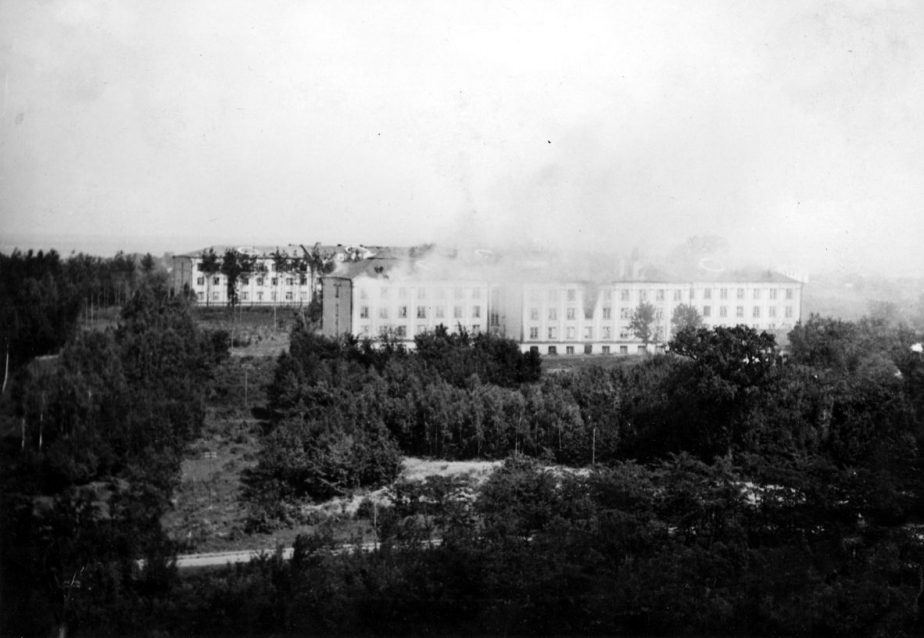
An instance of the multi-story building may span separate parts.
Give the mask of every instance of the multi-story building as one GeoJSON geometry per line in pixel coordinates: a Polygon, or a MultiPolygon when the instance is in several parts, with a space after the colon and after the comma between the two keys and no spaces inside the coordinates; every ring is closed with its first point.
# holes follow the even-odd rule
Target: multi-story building
{"type": "Polygon", "coordinates": [[[576,282],[529,284],[523,286],[522,336],[519,340],[523,350],[535,349],[544,354],[630,354],[646,350],[646,345],[636,337],[630,325],[634,313],[641,304],[646,303],[654,307],[655,314],[652,329],[652,344],[659,349],[671,338],[671,320],[677,307],[683,304],[695,308],[706,327],[744,324],[761,331],[789,331],[801,319],[802,283],[772,271],[723,273],[704,281],[689,281],[667,277],[654,281],[613,281],[604,283],[576,282]]]}
{"type": "MultiPolygon", "coordinates": [[[[209,268],[207,256],[210,251],[217,255],[219,265],[226,252],[232,250],[255,258],[255,268],[251,271],[240,275],[236,284],[239,304],[252,306],[293,305],[310,303],[317,276],[301,246],[290,244],[286,246],[213,246],[202,250],[173,257],[172,290],[176,295],[185,291],[193,293],[202,305],[226,305],[229,301],[228,278],[218,270],[209,268]],[[276,254],[286,257],[287,267],[281,270],[277,265],[276,254]]],[[[325,248],[326,254],[334,254],[332,249],[325,248]]]]}
{"type": "Polygon", "coordinates": [[[472,332],[487,330],[515,339],[524,351],[535,350],[543,354],[634,354],[648,349],[629,328],[633,314],[642,302],[653,305],[654,315],[650,348],[661,349],[670,339],[672,314],[682,304],[694,307],[707,327],[745,324],[758,330],[789,331],[801,318],[802,282],[772,271],[707,272],[708,277],[685,279],[661,275],[637,276],[606,281],[556,281],[547,273],[517,271],[514,276],[490,265],[464,265],[457,268],[425,268],[394,255],[389,258],[357,261],[322,278],[324,313],[322,331],[330,336],[346,333],[375,338],[386,332],[411,342],[414,335],[442,324],[452,331],[461,326],[472,332]]]}

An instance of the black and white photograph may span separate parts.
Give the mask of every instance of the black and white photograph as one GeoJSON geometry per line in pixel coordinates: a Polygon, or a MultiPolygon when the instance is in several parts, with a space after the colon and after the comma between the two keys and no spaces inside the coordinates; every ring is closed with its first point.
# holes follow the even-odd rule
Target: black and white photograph
{"type": "Polygon", "coordinates": [[[924,637],[924,4],[918,0],[458,0],[0,0],[0,637],[497,636],[924,637]]]}

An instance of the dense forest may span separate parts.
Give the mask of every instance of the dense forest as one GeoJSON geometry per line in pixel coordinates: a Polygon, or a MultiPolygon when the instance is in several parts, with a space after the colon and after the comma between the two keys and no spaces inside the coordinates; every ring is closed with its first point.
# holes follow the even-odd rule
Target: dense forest
{"type": "Polygon", "coordinates": [[[377,551],[344,551],[324,525],[298,540],[292,560],[272,555],[247,565],[180,576],[170,562],[175,551],[157,523],[170,502],[183,452],[199,433],[208,395],[222,395],[216,371],[230,344],[227,333],[201,331],[188,300],[170,298],[158,279],[139,277],[114,330],[78,331],[75,324],[89,298],[58,257],[13,255],[2,266],[6,340],[19,349],[2,404],[2,633],[42,634],[54,626],[94,634],[241,635],[269,634],[923,635],[924,571],[924,361],[922,335],[880,317],[848,322],[813,315],[792,331],[785,355],[770,336],[743,326],[709,329],[691,326],[669,343],[669,354],[640,357],[614,367],[585,366],[570,372],[543,375],[538,354],[521,354],[516,343],[495,335],[437,332],[417,336],[412,350],[389,338],[379,343],[322,337],[298,319],[268,387],[261,452],[241,495],[253,532],[290,526],[304,504],[387,484],[387,503],[366,502],[357,513],[376,529],[377,551]],[[403,455],[450,459],[497,459],[503,463],[480,488],[459,479],[397,480],[403,455]],[[55,337],[29,350],[30,330],[55,337]],[[54,330],[34,328],[41,316],[54,330]],[[55,351],[54,359],[31,359],[55,351]]]}

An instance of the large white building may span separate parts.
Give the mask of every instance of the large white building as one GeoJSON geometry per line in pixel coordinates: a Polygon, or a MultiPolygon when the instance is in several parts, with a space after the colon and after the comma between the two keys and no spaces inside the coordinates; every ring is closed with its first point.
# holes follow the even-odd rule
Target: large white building
{"type": "Polygon", "coordinates": [[[504,269],[496,264],[445,260],[414,260],[397,253],[386,253],[342,265],[322,279],[323,317],[322,332],[333,337],[346,333],[374,339],[386,333],[410,343],[417,334],[442,324],[452,331],[463,328],[470,332],[491,331],[516,340],[523,351],[535,350],[542,354],[633,354],[650,348],[661,348],[671,337],[671,317],[681,303],[694,307],[708,327],[744,324],[761,331],[788,332],[802,317],[802,282],[773,271],[704,272],[687,279],[662,275],[639,276],[634,268],[630,276],[606,278],[605,274],[595,281],[565,279],[549,269],[504,269]],[[642,302],[652,305],[655,313],[651,346],[640,341],[629,326],[633,314],[642,302]]]}
{"type": "Polygon", "coordinates": [[[219,264],[228,250],[255,257],[256,268],[251,272],[242,274],[236,283],[238,302],[243,305],[262,306],[308,304],[311,300],[313,287],[316,282],[316,276],[305,257],[305,250],[300,246],[291,244],[284,246],[214,246],[194,252],[173,257],[172,288],[175,294],[187,291],[193,294],[202,306],[220,306],[229,304],[228,278],[219,271],[210,271],[206,264],[209,251],[216,255],[219,264]],[[281,271],[274,256],[278,253],[286,258],[286,267],[281,271]]]}

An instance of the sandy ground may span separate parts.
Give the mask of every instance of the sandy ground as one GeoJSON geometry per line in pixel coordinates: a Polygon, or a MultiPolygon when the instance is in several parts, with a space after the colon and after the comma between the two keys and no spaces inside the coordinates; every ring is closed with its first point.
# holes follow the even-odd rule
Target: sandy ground
{"type": "MultiPolygon", "coordinates": [[[[501,461],[454,461],[432,460],[410,457],[405,457],[402,463],[403,467],[398,480],[421,481],[432,476],[455,477],[468,477],[474,486],[481,485],[501,463],[501,461]]],[[[355,513],[361,502],[367,498],[375,502],[381,503],[387,501],[387,487],[369,492],[360,494],[347,498],[335,498],[320,504],[306,506],[306,510],[311,510],[332,513],[342,512],[351,514],[355,513]]]]}

